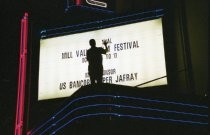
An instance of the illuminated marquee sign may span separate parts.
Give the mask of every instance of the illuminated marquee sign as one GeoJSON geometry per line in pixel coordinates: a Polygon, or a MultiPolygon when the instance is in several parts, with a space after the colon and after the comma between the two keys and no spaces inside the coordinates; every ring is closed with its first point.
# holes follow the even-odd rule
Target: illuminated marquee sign
{"type": "MultiPolygon", "coordinates": [[[[105,55],[103,55],[103,63],[104,69],[103,82],[106,83],[116,84],[130,86],[135,86],[161,77],[166,76],[165,55],[164,50],[162,22],[161,18],[157,19],[129,24],[107,28],[85,32],[44,39],[40,39],[40,50],[39,73],[39,77],[38,96],[39,100],[57,98],[70,96],[82,86],[89,85],[90,83],[90,79],[88,73],[88,63],[86,59],[86,51],[90,48],[89,41],[91,39],[96,39],[96,47],[104,47],[102,43],[104,39],[108,41],[109,52],[105,55]]],[[[163,78],[139,87],[146,87],[163,85],[167,85],[167,78],[163,78]]]]}

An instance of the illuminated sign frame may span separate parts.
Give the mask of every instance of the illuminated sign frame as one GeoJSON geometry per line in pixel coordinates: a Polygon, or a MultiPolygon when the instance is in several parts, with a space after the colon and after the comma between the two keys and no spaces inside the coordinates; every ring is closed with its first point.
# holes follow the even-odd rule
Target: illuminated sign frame
{"type": "Polygon", "coordinates": [[[46,29],[42,29],[40,32],[40,35],[41,39],[49,38],[51,37],[60,36],[68,34],[72,34],[87,31],[99,29],[116,26],[122,25],[135,22],[149,20],[158,18],[164,16],[164,10],[162,9],[157,9],[155,10],[151,10],[143,12],[132,14],[127,15],[113,18],[96,21],[84,23],[73,25],[69,25],[57,28],[46,29]]]}
{"type": "MultiPolygon", "coordinates": [[[[106,25],[104,26],[102,25],[104,21],[105,22],[109,20],[104,20],[99,22],[101,23],[100,25],[98,21],[96,22],[98,23],[92,22],[84,24],[79,24],[75,26],[70,26],[59,28],[53,29],[49,29],[41,31],[41,38],[43,39],[52,37],[56,37],[60,35],[68,35],[74,33],[86,32],[95,30],[105,28],[108,26],[106,25]],[[59,30],[65,30],[67,27],[68,29],[68,32],[65,32],[63,31],[62,34],[61,33],[57,33],[58,31],[59,30]],[[102,27],[93,27],[96,26],[99,25],[102,27]],[[74,29],[73,31],[72,29],[73,27],[74,29]],[[88,25],[89,27],[89,28],[87,27],[88,25]],[[70,28],[71,28],[70,31],[69,28],[70,28]],[[68,33],[69,31],[71,33],[68,33]],[[79,27],[80,29],[77,28],[79,27]]],[[[152,16],[143,18],[133,19],[133,17],[134,16],[135,16],[142,15],[143,13],[137,15],[138,14],[133,15],[129,15],[132,19],[132,20],[128,20],[124,21],[119,24],[119,21],[119,20],[123,18],[124,17],[121,17],[117,18],[118,22],[118,23],[110,23],[113,25],[109,25],[108,29],[109,28],[113,26],[120,26],[120,24],[129,24],[129,22],[131,23],[140,22],[144,20],[149,20],[157,18],[155,19],[157,19],[164,15],[162,14],[157,14],[155,10],[155,16],[152,16]]],[[[147,12],[148,13],[154,13],[151,11],[149,12],[147,12]]],[[[158,10],[158,12],[160,12],[163,10],[158,10]]],[[[124,16],[126,17],[124,18],[128,18],[128,16],[124,16]]],[[[111,20],[116,20],[114,19],[108,19],[111,20]]],[[[144,14],[146,14],[146,12],[145,12],[144,14]]],[[[154,79],[156,78],[151,78],[154,79]]]]}

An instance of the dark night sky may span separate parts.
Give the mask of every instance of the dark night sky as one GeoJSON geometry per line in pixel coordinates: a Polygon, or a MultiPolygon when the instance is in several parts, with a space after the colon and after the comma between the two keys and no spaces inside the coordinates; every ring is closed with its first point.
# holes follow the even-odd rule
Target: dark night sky
{"type": "Polygon", "coordinates": [[[1,89],[0,96],[0,131],[6,135],[12,134],[14,130],[14,126],[13,126],[15,118],[16,101],[17,81],[18,70],[19,50],[19,46],[20,16],[21,12],[20,9],[15,2],[8,1],[2,4],[1,2],[1,14],[1,35],[0,42],[1,40],[0,55],[1,60],[0,73],[0,91],[1,89]]]}
{"type": "Polygon", "coordinates": [[[15,117],[16,106],[17,90],[18,72],[19,56],[20,34],[20,21],[26,9],[24,5],[25,5],[23,1],[12,1],[6,0],[3,2],[1,2],[0,12],[1,18],[1,35],[0,42],[1,40],[0,51],[1,64],[0,69],[0,91],[1,89],[0,96],[0,129],[2,135],[2,133],[5,135],[13,134],[14,129],[15,117]]]}

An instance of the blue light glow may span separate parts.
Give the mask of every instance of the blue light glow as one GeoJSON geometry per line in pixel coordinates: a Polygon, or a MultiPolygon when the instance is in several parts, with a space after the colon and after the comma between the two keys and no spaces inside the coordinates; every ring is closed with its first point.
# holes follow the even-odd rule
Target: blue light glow
{"type": "Polygon", "coordinates": [[[161,100],[150,99],[144,98],[129,97],[127,96],[118,96],[121,98],[131,99],[138,100],[146,101],[151,102],[162,103],[169,104],[178,105],[192,107],[199,108],[208,109],[208,106],[199,105],[191,104],[184,103],[178,102],[167,101],[161,100]]]}
{"type": "Polygon", "coordinates": [[[90,114],[87,114],[78,116],[70,120],[58,128],[53,131],[50,135],[53,135],[57,133],[55,132],[57,132],[69,124],[78,119],[84,118],[86,117],[90,117],[103,116],[108,115],[106,116],[122,117],[133,118],[144,119],[157,120],[164,121],[173,122],[184,123],[193,124],[208,125],[208,123],[200,122],[198,122],[183,120],[167,119],[159,117],[150,117],[138,115],[128,115],[116,113],[94,113],[90,114]]]}
{"type": "Polygon", "coordinates": [[[168,110],[161,109],[151,108],[144,107],[134,106],[121,105],[117,104],[91,104],[93,105],[89,105],[78,107],[72,110],[65,115],[57,121],[54,123],[58,123],[59,122],[74,112],[85,108],[96,107],[100,107],[104,106],[109,107],[127,108],[132,109],[138,109],[143,110],[156,111],[161,112],[172,113],[179,114],[188,115],[195,116],[204,117],[208,117],[208,115],[199,114],[193,113],[183,112],[168,110]]]}
{"type": "MultiPolygon", "coordinates": [[[[42,125],[38,128],[32,132],[32,134],[36,132],[43,127],[48,123],[54,119],[69,106],[76,102],[81,101],[86,99],[95,98],[102,98],[102,97],[118,99],[127,99],[144,101],[157,103],[174,104],[176,105],[189,107],[196,108],[208,109],[208,107],[206,106],[195,105],[191,104],[187,104],[179,102],[175,102],[159,100],[150,99],[144,98],[140,98],[125,96],[107,95],[91,95],[93,96],[88,96],[80,97],[75,99],[70,102],[59,111],[52,117],[42,125]]],[[[186,112],[182,112],[170,110],[159,109],[155,108],[151,108],[135,106],[131,106],[116,104],[93,104],[91,105],[81,106],[74,109],[69,112],[61,118],[55,122],[54,123],[56,124],[65,118],[72,113],[78,110],[79,110],[91,107],[97,107],[104,106],[126,108],[139,109],[143,110],[156,111],[170,113],[180,114],[185,115],[189,115],[203,117],[207,117],[208,119],[208,115],[203,114],[199,114],[186,112]]],[[[187,121],[189,122],[183,122],[185,123],[197,124],[202,123],[204,122],[187,121]]],[[[184,121],[186,120],[181,120],[169,119],[169,121],[180,122],[184,121]]],[[[53,126],[51,126],[44,130],[45,132],[51,128],[53,126]]],[[[122,116],[122,114],[118,114],[118,116],[122,116]]],[[[159,120],[155,118],[154,118],[154,120],[159,120]]],[[[146,116],[142,116],[140,117],[144,117],[146,116]]],[[[163,119],[165,118],[160,118],[163,119]]],[[[151,118],[153,118],[152,116],[151,118]]],[[[205,126],[205,123],[204,124],[205,126]]]]}
{"type": "Polygon", "coordinates": [[[97,27],[93,27],[82,29],[74,30],[66,32],[58,32],[56,33],[43,35],[42,38],[44,37],[48,37],[61,35],[65,35],[73,33],[81,32],[90,30],[101,29],[114,26],[126,24],[130,23],[144,20],[148,19],[152,19],[162,17],[162,15],[158,15],[160,16],[154,16],[146,17],[139,19],[137,19],[129,21],[124,21],[119,23],[115,23],[107,25],[102,25],[97,27]]]}
{"type": "MultiPolygon", "coordinates": [[[[118,17],[111,18],[109,19],[105,19],[98,21],[89,22],[75,25],[66,26],[57,28],[49,29],[45,30],[45,32],[50,32],[51,31],[64,29],[69,28],[75,27],[84,26],[92,24],[96,24],[102,22],[113,21],[118,19],[122,19],[126,18],[140,15],[148,13],[157,12],[163,11],[163,9],[158,9],[160,10],[155,10],[142,12],[133,14],[126,15],[118,17]]],[[[163,16],[163,14],[159,14],[162,16],[163,16]]]]}
{"type": "MultiPolygon", "coordinates": [[[[43,30],[42,33],[40,32],[42,38],[48,37],[52,36],[61,35],[69,34],[75,32],[79,32],[83,31],[96,29],[114,26],[119,25],[120,25],[137,21],[140,21],[148,19],[152,19],[157,18],[163,16],[163,9],[158,9],[156,10],[146,11],[144,12],[132,14],[127,15],[118,17],[114,17],[114,18],[107,19],[91,22],[79,24],[75,25],[67,26],[56,28],[51,29],[43,30]],[[120,23],[113,23],[109,25],[102,25],[97,27],[85,28],[80,28],[76,30],[72,30],[67,32],[53,32],[52,31],[60,30],[61,31],[65,29],[77,27],[84,26],[92,24],[97,24],[109,21],[114,21],[118,19],[125,19],[129,17],[136,17],[139,19],[133,19],[129,21],[123,21],[120,23]],[[138,15],[141,15],[146,14],[149,13],[154,13],[154,15],[150,15],[149,17],[138,17],[138,15]],[[51,32],[53,33],[50,34],[48,33],[51,32]],[[44,31],[44,34],[43,32],[44,31]]],[[[84,7],[86,6],[82,6],[80,7],[84,7]]]]}

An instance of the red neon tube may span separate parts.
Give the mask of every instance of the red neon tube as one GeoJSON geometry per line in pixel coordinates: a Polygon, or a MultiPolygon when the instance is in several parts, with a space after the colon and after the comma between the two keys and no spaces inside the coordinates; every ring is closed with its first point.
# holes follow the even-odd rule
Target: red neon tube
{"type": "Polygon", "coordinates": [[[16,114],[15,129],[14,135],[21,135],[23,134],[24,118],[25,100],[25,93],[26,79],[26,75],[27,57],[27,52],[28,34],[28,13],[25,13],[22,19],[21,18],[21,22],[20,45],[20,49],[19,62],[19,66],[18,83],[17,100],[16,110],[16,114]]]}
{"type": "Polygon", "coordinates": [[[76,0],[76,5],[79,6],[81,5],[81,0],[76,0]]]}

